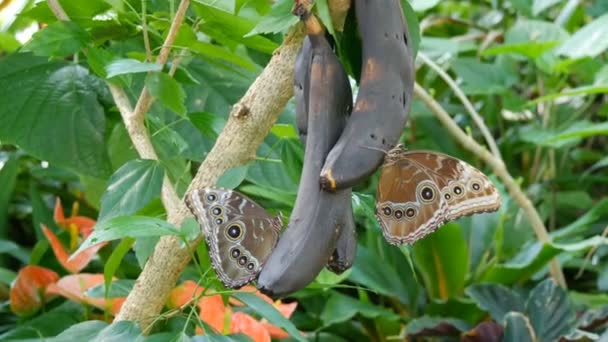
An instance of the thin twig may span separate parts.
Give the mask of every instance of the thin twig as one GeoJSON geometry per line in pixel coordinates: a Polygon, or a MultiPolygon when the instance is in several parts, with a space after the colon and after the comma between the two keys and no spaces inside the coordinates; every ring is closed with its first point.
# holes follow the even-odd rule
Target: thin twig
{"type": "MultiPolygon", "coordinates": [[[[177,35],[179,29],[184,19],[185,15],[190,3],[190,0],[182,0],[180,3],[167,36],[162,46],[158,57],[157,58],[156,63],[163,66],[167,61],[172,47],[177,35]]],[[[145,112],[146,114],[154,100],[145,86],[144,86],[139,97],[132,115],[132,120],[142,121],[143,123],[145,112]]]]}
{"type": "MultiPolygon", "coordinates": [[[[586,267],[586,266],[591,258],[596,252],[600,244],[599,242],[598,244],[593,246],[589,251],[586,256],[583,263],[577,273],[574,277],[574,279],[577,279],[581,277],[586,267]]],[[[608,236],[608,226],[606,226],[601,235],[602,240],[608,236]]]]}
{"type": "Polygon", "coordinates": [[[145,50],[146,52],[146,61],[151,63],[152,59],[152,55],[149,38],[147,22],[147,1],[149,0],[142,0],[141,2],[142,20],[142,30],[145,50]]]}
{"type": "MultiPolygon", "coordinates": [[[[420,100],[424,102],[457,141],[461,143],[463,147],[470,151],[492,168],[497,177],[499,177],[513,198],[519,205],[522,209],[527,217],[539,241],[543,243],[550,243],[550,238],[542,220],[531,202],[509,173],[503,161],[493,155],[481,145],[462,131],[452,119],[445,109],[416,82],[414,89],[414,93],[420,100]]],[[[549,265],[551,275],[561,287],[566,287],[565,279],[558,261],[555,257],[549,265]]]]}
{"type": "Polygon", "coordinates": [[[451,77],[438,65],[423,53],[419,51],[417,57],[421,59],[422,61],[439,75],[454,92],[463,104],[465,108],[469,113],[471,117],[478,127],[491,151],[493,155],[502,160],[501,154],[493,137],[480,114],[476,110],[468,98],[461,89],[451,77]]]}

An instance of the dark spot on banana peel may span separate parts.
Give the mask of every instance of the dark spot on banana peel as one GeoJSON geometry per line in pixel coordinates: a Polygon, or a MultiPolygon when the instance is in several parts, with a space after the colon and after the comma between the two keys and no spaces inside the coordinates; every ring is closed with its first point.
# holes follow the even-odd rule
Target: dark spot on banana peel
{"type": "Polygon", "coordinates": [[[387,147],[396,145],[405,126],[411,103],[415,73],[411,47],[405,44],[410,40],[399,0],[377,0],[373,1],[355,0],[355,8],[362,44],[362,73],[359,91],[354,109],[345,129],[327,157],[320,178],[320,184],[327,190],[345,189],[354,186],[368,178],[381,164],[387,147]],[[393,96],[403,91],[403,96],[393,96]],[[366,72],[367,68],[373,72],[366,72]]]}
{"type": "MultiPolygon", "coordinates": [[[[335,249],[338,237],[335,225],[345,226],[348,221],[348,210],[352,210],[350,189],[333,193],[324,191],[318,186],[318,177],[325,157],[338,138],[345,124],[347,108],[352,104],[352,96],[347,76],[323,35],[311,35],[309,29],[312,51],[311,70],[323,69],[327,72],[312,72],[310,80],[308,123],[308,136],[306,142],[304,162],[297,198],[288,226],[260,273],[257,284],[261,291],[275,296],[283,296],[299,290],[312,282],[327,263],[335,249]]],[[[307,21],[317,19],[311,15],[307,21]]]]}

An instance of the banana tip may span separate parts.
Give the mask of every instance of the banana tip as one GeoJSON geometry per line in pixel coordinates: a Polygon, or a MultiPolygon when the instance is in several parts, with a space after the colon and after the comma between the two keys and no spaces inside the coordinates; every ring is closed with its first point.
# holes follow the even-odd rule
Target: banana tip
{"type": "Polygon", "coordinates": [[[332,174],[332,170],[327,170],[322,173],[320,177],[320,181],[321,187],[325,190],[335,190],[336,188],[336,182],[332,174]]]}

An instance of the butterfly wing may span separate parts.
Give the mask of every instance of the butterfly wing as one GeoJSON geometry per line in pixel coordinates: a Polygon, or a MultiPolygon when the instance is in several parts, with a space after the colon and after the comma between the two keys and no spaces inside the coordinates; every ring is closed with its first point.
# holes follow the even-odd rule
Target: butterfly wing
{"type": "Polygon", "coordinates": [[[390,243],[397,244],[412,243],[427,235],[439,227],[446,217],[448,208],[447,203],[440,195],[440,190],[426,170],[409,160],[402,158],[396,161],[387,163],[382,167],[377,196],[376,215],[381,225],[385,239],[390,243]]]}
{"type": "Polygon", "coordinates": [[[402,149],[390,151],[382,170],[379,183],[376,211],[387,241],[395,244],[412,243],[434,231],[445,222],[476,213],[495,211],[500,207],[501,200],[497,190],[489,179],[480,171],[463,161],[440,153],[429,151],[404,151],[402,149]],[[405,219],[396,219],[394,208],[417,208],[408,212],[414,216],[404,215],[405,219]]]}
{"type": "Polygon", "coordinates": [[[496,188],[487,176],[477,169],[469,164],[456,158],[440,153],[428,151],[407,151],[403,153],[404,158],[408,159],[425,169],[432,177],[441,190],[441,194],[448,204],[448,212],[446,217],[446,221],[454,220],[464,216],[485,212],[490,212],[498,210],[501,204],[501,198],[496,188]]]}
{"type": "Polygon", "coordinates": [[[197,219],[206,238],[213,267],[216,271],[220,280],[229,288],[239,288],[256,278],[277,242],[281,228],[280,218],[270,216],[262,207],[247,197],[235,191],[216,188],[207,188],[191,192],[186,198],[186,203],[197,219]]]}

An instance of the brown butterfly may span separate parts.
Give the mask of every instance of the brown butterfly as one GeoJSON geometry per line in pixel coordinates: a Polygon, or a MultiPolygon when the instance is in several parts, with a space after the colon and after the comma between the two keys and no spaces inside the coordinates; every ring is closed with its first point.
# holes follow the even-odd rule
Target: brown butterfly
{"type": "Polygon", "coordinates": [[[386,240],[392,244],[411,244],[436,230],[444,223],[468,215],[499,210],[501,199],[497,190],[487,176],[477,169],[465,162],[447,155],[430,151],[407,151],[398,146],[388,152],[381,170],[375,210],[386,240]]]}
{"type": "Polygon", "coordinates": [[[249,198],[235,191],[226,189],[210,187],[192,191],[186,196],[185,201],[199,223],[208,245],[210,258],[213,266],[224,285],[231,288],[239,288],[256,278],[277,243],[282,226],[281,216],[272,217],[258,204],[249,198]]]}

